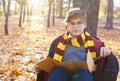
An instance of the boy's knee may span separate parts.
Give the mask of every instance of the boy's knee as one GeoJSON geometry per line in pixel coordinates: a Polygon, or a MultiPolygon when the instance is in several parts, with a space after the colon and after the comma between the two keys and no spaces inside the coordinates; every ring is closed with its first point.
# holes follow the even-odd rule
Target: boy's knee
{"type": "Polygon", "coordinates": [[[60,67],[54,67],[50,73],[48,79],[50,81],[67,81],[68,75],[67,69],[66,71],[64,68],[60,67]]]}
{"type": "Polygon", "coordinates": [[[63,73],[67,74],[68,73],[67,70],[61,67],[54,67],[50,73],[54,72],[57,73],[62,73],[63,75],[63,73]]]}
{"type": "Polygon", "coordinates": [[[87,69],[83,69],[85,68],[81,69],[80,69],[73,75],[72,80],[73,81],[93,81],[93,77],[89,70],[87,69]]]}

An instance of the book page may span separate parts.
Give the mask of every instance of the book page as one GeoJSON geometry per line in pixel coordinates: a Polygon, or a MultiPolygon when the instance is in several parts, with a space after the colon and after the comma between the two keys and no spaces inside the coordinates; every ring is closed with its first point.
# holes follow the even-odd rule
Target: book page
{"type": "Polygon", "coordinates": [[[88,51],[87,58],[87,63],[89,71],[92,72],[93,70],[94,65],[94,61],[90,53],[88,51]]]}
{"type": "Polygon", "coordinates": [[[87,68],[87,62],[83,61],[85,62],[74,61],[60,62],[58,62],[49,57],[47,57],[47,58],[37,63],[36,65],[43,70],[49,73],[53,68],[53,67],[57,66],[62,67],[69,71],[74,72],[80,68],[87,68]]]}

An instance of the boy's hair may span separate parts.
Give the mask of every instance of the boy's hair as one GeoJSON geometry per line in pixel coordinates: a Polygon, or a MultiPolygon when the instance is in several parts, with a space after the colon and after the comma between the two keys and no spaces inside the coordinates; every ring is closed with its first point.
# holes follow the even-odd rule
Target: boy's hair
{"type": "Polygon", "coordinates": [[[79,18],[83,21],[81,22],[84,22],[85,24],[87,16],[85,10],[78,8],[74,8],[69,10],[65,20],[66,23],[68,23],[73,19],[79,18]]]}

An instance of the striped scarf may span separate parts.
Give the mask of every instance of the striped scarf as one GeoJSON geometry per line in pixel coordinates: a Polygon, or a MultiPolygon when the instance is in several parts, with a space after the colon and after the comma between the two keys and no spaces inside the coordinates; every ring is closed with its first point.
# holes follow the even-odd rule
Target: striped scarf
{"type": "MultiPolygon", "coordinates": [[[[63,34],[59,40],[56,50],[54,54],[53,59],[54,59],[60,62],[62,61],[62,57],[65,49],[66,48],[66,44],[70,44],[71,45],[79,48],[83,45],[84,45],[86,52],[87,55],[89,49],[89,53],[90,53],[92,58],[95,59],[96,57],[96,53],[95,49],[94,42],[91,37],[89,33],[87,32],[83,32],[82,34],[74,38],[69,38],[68,35],[70,33],[67,33],[63,34]]],[[[96,66],[95,67],[96,69],[96,66]]]]}

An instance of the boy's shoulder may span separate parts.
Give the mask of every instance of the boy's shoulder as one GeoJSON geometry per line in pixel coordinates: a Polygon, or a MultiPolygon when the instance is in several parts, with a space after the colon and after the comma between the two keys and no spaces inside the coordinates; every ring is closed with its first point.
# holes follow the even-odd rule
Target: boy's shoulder
{"type": "Polygon", "coordinates": [[[99,47],[104,46],[104,42],[99,39],[99,38],[91,36],[91,38],[94,42],[96,48],[101,48],[99,47]]]}

